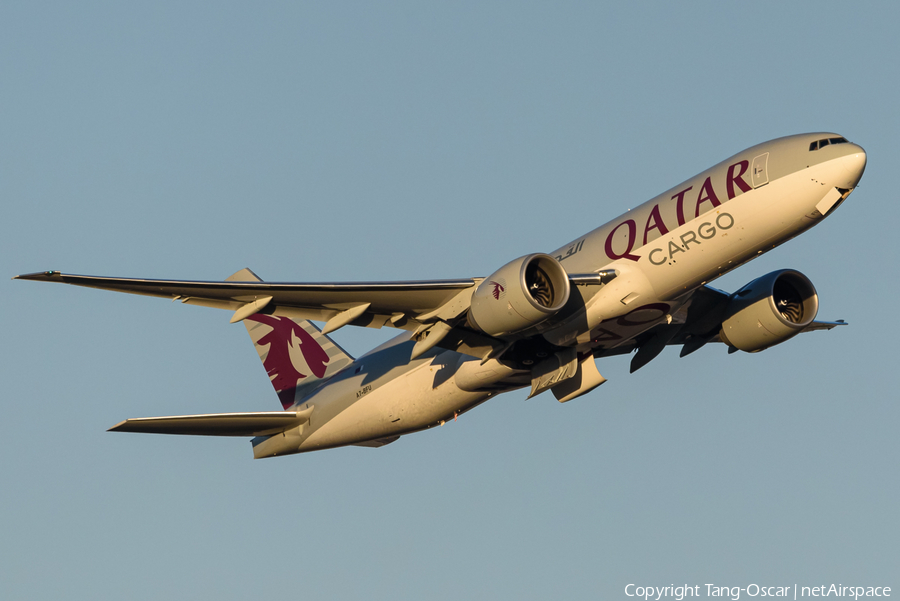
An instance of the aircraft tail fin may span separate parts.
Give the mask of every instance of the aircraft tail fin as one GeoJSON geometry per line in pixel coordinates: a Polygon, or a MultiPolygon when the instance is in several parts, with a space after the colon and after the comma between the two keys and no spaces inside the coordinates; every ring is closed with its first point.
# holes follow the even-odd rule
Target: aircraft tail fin
{"type": "MultiPolygon", "coordinates": [[[[316,384],[331,377],[355,360],[310,321],[261,313],[257,313],[246,317],[243,321],[282,405],[286,409],[292,406],[309,393],[316,384]]],[[[228,279],[251,278],[261,282],[248,268],[238,272],[228,279]]]]}

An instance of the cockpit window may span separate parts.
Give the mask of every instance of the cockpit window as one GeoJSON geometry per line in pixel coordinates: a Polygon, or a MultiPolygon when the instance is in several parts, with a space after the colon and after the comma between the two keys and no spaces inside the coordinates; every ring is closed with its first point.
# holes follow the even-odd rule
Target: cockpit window
{"type": "Polygon", "coordinates": [[[811,143],[809,150],[814,151],[822,148],[831,144],[838,144],[849,143],[848,140],[843,137],[834,138],[822,139],[811,143]]]}

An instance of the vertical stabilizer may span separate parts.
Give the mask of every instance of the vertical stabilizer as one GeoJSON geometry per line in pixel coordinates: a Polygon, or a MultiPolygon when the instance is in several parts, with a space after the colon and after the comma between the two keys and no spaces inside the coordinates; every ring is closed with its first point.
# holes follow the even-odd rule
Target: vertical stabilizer
{"type": "Polygon", "coordinates": [[[286,410],[302,398],[318,381],[329,378],[354,361],[354,359],[309,321],[256,313],[246,318],[244,323],[283,406],[286,410]]]}
{"type": "MultiPolygon", "coordinates": [[[[285,409],[292,406],[307,394],[320,381],[331,377],[353,362],[353,358],[308,320],[293,319],[288,317],[257,313],[246,317],[243,321],[282,404],[285,409]]],[[[252,271],[246,269],[238,272],[228,279],[234,281],[261,281],[252,271]]]]}

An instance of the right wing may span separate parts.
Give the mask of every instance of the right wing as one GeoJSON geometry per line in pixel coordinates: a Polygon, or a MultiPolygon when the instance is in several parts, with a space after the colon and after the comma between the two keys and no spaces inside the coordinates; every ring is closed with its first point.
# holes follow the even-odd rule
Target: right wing
{"type": "MultiPolygon", "coordinates": [[[[188,281],[105,277],[65,274],[56,270],[17,276],[13,279],[54,282],[127,293],[168,298],[186,303],[234,311],[249,310],[244,317],[260,311],[276,315],[327,322],[341,315],[351,318],[344,323],[370,327],[391,326],[413,331],[434,317],[429,315],[462,293],[470,293],[482,279],[444,280],[400,282],[325,283],[270,283],[257,280],[188,281]]],[[[249,270],[243,270],[234,276],[254,277],[249,270]]]]}
{"type": "MultiPolygon", "coordinates": [[[[167,298],[185,303],[234,311],[231,322],[240,321],[256,313],[326,322],[321,332],[326,334],[346,325],[380,328],[387,326],[411,331],[418,342],[413,352],[413,359],[436,345],[480,358],[486,358],[502,351],[507,345],[505,341],[483,334],[465,326],[465,315],[470,306],[472,294],[484,278],[395,282],[331,283],[264,283],[250,269],[243,269],[223,281],[186,281],[88,276],[49,271],[17,276],[13,279],[54,282],[134,294],[167,298]]],[[[580,286],[602,286],[614,273],[601,272],[586,274],[569,274],[570,284],[580,286]]]]}

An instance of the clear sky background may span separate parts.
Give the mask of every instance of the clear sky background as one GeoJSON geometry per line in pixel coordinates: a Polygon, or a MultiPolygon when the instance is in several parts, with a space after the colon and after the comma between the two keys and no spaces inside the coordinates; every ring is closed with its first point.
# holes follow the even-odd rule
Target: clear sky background
{"type": "MultiPolygon", "coordinates": [[[[828,585],[900,586],[897,354],[898,244],[897,166],[900,162],[897,3],[446,3],[4,2],[0,7],[0,321],[5,341],[0,350],[0,597],[7,599],[625,599],[625,584],[828,585]],[[83,274],[218,280],[245,266],[273,281],[399,280],[485,276],[517,255],[552,250],[745,147],[785,134],[835,130],[866,149],[870,163],[859,187],[837,213],[809,232],[714,283],[730,291],[775,268],[803,270],[819,288],[821,319],[847,319],[850,327],[811,334],[753,356],[711,345],[682,360],[674,348],[632,376],[627,357],[599,362],[608,384],[564,406],[548,393],[526,402],[524,391],[503,395],[442,428],[409,436],[381,449],[349,448],[254,462],[247,440],[110,434],[104,430],[127,417],[280,408],[246,332],[223,312],[147,298],[7,279],[16,274],[52,269],[83,274]]],[[[347,328],[334,337],[356,356],[393,332],[347,328]]]]}

